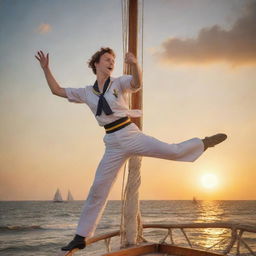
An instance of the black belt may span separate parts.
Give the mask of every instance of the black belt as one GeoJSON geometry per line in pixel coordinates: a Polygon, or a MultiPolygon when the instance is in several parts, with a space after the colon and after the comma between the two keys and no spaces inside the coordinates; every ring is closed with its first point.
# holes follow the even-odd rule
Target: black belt
{"type": "Polygon", "coordinates": [[[129,117],[125,117],[121,118],[115,121],[104,126],[106,133],[112,133],[121,129],[132,123],[132,122],[129,117]]]}

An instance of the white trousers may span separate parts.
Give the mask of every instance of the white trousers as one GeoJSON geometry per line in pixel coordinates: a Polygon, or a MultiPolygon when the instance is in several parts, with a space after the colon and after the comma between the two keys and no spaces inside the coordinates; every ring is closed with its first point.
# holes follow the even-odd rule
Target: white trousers
{"type": "Polygon", "coordinates": [[[193,138],[180,143],[176,143],[170,144],[159,140],[153,137],[146,135],[133,123],[113,133],[107,134],[104,136],[103,140],[105,144],[105,152],[97,168],[93,184],[90,189],[88,196],[83,208],[78,224],[76,234],[86,237],[93,236],[97,225],[101,217],[107,201],[108,196],[113,185],[121,168],[127,159],[133,155],[136,155],[159,158],[177,161],[192,162],[196,160],[204,151],[204,145],[201,139],[197,138],[193,138]]]}

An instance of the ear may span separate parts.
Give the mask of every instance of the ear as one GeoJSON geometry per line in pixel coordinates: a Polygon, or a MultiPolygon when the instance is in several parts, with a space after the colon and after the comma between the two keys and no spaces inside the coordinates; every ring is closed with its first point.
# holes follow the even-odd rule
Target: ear
{"type": "Polygon", "coordinates": [[[99,64],[100,63],[95,62],[94,65],[96,69],[98,68],[99,64]]]}

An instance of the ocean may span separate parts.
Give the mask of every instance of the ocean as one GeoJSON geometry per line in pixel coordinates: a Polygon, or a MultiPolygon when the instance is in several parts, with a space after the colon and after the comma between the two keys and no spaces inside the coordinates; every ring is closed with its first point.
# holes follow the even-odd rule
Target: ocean
{"type": "MultiPolygon", "coordinates": [[[[55,203],[51,201],[0,201],[0,256],[40,256],[57,255],[61,247],[65,245],[73,238],[84,201],[75,201],[59,203],[55,203]]],[[[153,224],[182,223],[226,222],[232,222],[250,225],[256,228],[256,201],[199,201],[195,203],[192,201],[180,200],[158,201],[142,200],[141,205],[142,219],[144,224],[155,223],[153,224]]],[[[95,234],[102,234],[119,229],[120,219],[121,201],[109,201],[95,234]]],[[[225,229],[191,230],[187,233],[194,245],[210,247],[224,237],[228,236],[231,233],[225,229]]],[[[80,251],[75,255],[100,255],[107,251],[105,249],[104,240],[91,245],[80,251]]],[[[147,240],[157,242],[166,235],[166,230],[152,229],[146,229],[143,235],[147,240]]],[[[256,233],[245,232],[243,235],[245,241],[253,250],[256,254],[256,233]]],[[[174,241],[180,243],[180,245],[185,245],[186,241],[179,230],[175,230],[174,235],[174,241]]],[[[120,239],[116,238],[112,241],[114,247],[118,245],[120,239]]],[[[249,251],[241,244],[241,252],[245,254],[249,251]]]]}

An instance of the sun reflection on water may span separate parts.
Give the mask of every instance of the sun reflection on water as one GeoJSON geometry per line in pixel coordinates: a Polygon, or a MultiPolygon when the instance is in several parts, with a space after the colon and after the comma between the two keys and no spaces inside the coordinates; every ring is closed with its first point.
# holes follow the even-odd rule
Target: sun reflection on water
{"type": "MultiPolygon", "coordinates": [[[[206,223],[223,222],[224,209],[223,208],[220,201],[201,201],[198,205],[198,211],[197,218],[196,222],[201,223],[206,223]]],[[[230,237],[230,232],[228,229],[222,228],[205,228],[203,229],[198,229],[194,230],[194,232],[198,232],[198,236],[201,238],[195,243],[200,246],[207,248],[212,246],[220,241],[224,238],[230,237]]],[[[213,248],[219,249],[222,247],[221,244],[213,248]]]]}
{"type": "Polygon", "coordinates": [[[221,202],[219,201],[200,201],[198,208],[199,212],[198,213],[197,222],[218,222],[223,220],[224,209],[221,206],[221,202]]]}

